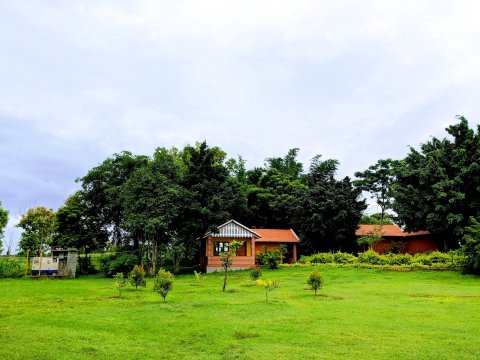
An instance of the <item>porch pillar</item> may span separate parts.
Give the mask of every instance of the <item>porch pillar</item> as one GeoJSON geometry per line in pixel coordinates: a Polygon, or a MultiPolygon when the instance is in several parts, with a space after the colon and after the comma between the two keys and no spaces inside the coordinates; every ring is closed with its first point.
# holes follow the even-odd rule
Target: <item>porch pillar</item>
{"type": "Polygon", "coordinates": [[[255,239],[253,236],[251,239],[251,250],[252,254],[251,254],[254,258],[254,264],[255,262],[256,257],[255,248],[255,239]]]}
{"type": "Polygon", "coordinates": [[[293,245],[293,259],[296,263],[297,259],[297,245],[295,242],[293,245]]]}

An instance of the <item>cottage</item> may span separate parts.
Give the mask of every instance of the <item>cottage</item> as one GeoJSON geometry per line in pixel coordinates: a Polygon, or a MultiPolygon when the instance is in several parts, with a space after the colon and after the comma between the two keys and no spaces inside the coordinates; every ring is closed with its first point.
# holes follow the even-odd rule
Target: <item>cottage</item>
{"type": "Polygon", "coordinates": [[[255,266],[256,254],[262,253],[267,249],[273,249],[283,244],[287,246],[286,260],[290,262],[296,261],[297,257],[297,245],[299,239],[293,230],[273,229],[250,229],[234,220],[231,220],[219,226],[217,233],[209,232],[204,236],[202,244],[202,254],[201,265],[204,271],[211,272],[221,270],[221,262],[219,256],[221,252],[228,251],[229,243],[235,240],[243,243],[233,260],[232,269],[246,269],[255,266]]]}
{"type": "Polygon", "coordinates": [[[357,238],[371,234],[378,229],[382,232],[382,240],[377,242],[372,245],[373,250],[381,254],[390,251],[397,245],[399,252],[412,254],[438,250],[438,246],[429,231],[407,232],[403,231],[398,225],[371,225],[361,224],[356,231],[357,238]]]}

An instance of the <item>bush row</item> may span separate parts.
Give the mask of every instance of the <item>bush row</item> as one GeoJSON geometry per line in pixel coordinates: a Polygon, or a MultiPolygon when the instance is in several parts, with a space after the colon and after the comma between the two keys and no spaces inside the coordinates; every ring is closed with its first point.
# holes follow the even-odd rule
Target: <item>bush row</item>
{"type": "Polygon", "coordinates": [[[371,250],[355,255],[340,252],[334,253],[319,253],[308,256],[303,256],[297,261],[301,264],[332,264],[349,265],[349,267],[363,267],[360,265],[369,265],[390,267],[395,266],[410,268],[460,268],[464,261],[464,257],[455,251],[444,253],[437,251],[426,253],[419,253],[414,255],[406,254],[395,254],[391,253],[385,254],[379,254],[371,250]]]}
{"type": "Polygon", "coordinates": [[[0,278],[7,278],[20,277],[24,275],[24,263],[19,259],[12,257],[0,257],[0,278]]]}

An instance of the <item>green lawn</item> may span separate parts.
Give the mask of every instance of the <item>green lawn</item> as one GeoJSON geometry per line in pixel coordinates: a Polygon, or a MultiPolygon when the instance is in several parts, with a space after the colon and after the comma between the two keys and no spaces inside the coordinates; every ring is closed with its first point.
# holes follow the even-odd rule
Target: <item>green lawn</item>
{"type": "Polygon", "coordinates": [[[221,292],[222,274],[211,274],[198,283],[193,275],[178,276],[165,305],[160,296],[152,291],[153,280],[147,279],[147,288],[125,291],[119,299],[111,279],[89,277],[67,280],[0,279],[0,359],[310,359],[480,359],[480,278],[462,275],[456,272],[417,271],[413,272],[389,272],[366,269],[346,269],[319,267],[325,280],[325,286],[316,297],[307,289],[306,280],[313,267],[285,268],[275,271],[264,271],[264,279],[279,279],[281,286],[270,294],[270,302],[266,304],[263,291],[253,286],[246,271],[231,273],[227,292],[221,292]]]}

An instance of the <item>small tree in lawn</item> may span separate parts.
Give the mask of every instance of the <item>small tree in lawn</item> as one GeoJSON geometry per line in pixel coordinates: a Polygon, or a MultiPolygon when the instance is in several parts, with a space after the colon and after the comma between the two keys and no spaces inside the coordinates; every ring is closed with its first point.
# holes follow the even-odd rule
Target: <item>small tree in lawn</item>
{"type": "Polygon", "coordinates": [[[136,288],[137,290],[139,286],[146,287],[145,272],[143,265],[135,265],[129,276],[130,284],[136,288]]]}
{"type": "Polygon", "coordinates": [[[279,287],[279,282],[276,280],[267,280],[258,279],[255,283],[257,287],[261,287],[262,288],[265,290],[266,302],[268,302],[268,293],[279,287]]]}
{"type": "Polygon", "coordinates": [[[250,271],[250,278],[254,281],[258,280],[262,275],[262,271],[261,267],[257,265],[258,266],[253,267],[250,271]]]}
{"type": "Polygon", "coordinates": [[[163,297],[164,303],[166,302],[166,297],[170,291],[173,287],[174,277],[170,272],[166,271],[162,268],[161,268],[156,276],[154,280],[154,291],[158,293],[163,297]]]}
{"type": "Polygon", "coordinates": [[[222,291],[225,291],[227,283],[227,274],[233,262],[233,258],[236,254],[239,248],[242,246],[243,242],[233,241],[229,243],[229,245],[228,250],[220,253],[219,255],[224,272],[224,280],[223,287],[222,291]]]}
{"type": "Polygon", "coordinates": [[[127,280],[124,276],[123,273],[118,273],[113,277],[115,281],[115,287],[119,292],[119,297],[121,297],[121,293],[123,289],[127,286],[127,280]]]}
{"type": "Polygon", "coordinates": [[[317,294],[317,290],[321,288],[323,284],[323,280],[319,272],[315,270],[310,275],[307,281],[311,288],[315,293],[315,297],[317,294]]]}

